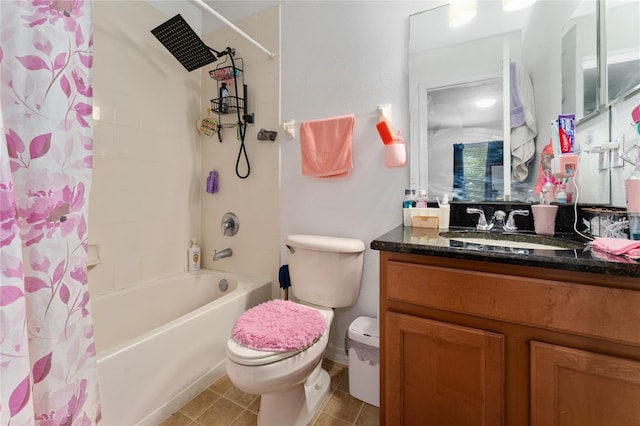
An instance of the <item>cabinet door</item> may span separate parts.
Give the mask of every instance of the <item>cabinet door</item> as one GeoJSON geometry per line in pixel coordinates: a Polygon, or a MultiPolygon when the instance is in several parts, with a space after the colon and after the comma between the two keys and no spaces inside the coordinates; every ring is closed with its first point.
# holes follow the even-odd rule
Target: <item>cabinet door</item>
{"type": "Polygon", "coordinates": [[[386,353],[385,376],[385,421],[387,425],[454,425],[458,426],[475,425],[503,425],[504,391],[504,340],[503,335],[395,313],[387,312],[385,316],[386,334],[386,343],[383,349],[386,353]]]}
{"type": "Polygon", "coordinates": [[[640,424],[640,362],[592,353],[533,341],[531,345],[531,425],[624,426],[636,426],[640,424]]]}

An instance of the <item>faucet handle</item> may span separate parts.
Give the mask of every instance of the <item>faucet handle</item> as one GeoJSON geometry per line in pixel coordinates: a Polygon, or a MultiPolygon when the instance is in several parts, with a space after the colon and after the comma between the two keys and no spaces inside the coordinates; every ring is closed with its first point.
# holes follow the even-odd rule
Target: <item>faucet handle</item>
{"type": "Polygon", "coordinates": [[[529,216],[529,211],[525,209],[520,209],[518,210],[512,210],[509,214],[506,225],[504,227],[505,230],[509,232],[516,232],[517,230],[517,226],[515,225],[515,221],[514,216],[516,215],[529,216]]]}
{"type": "Polygon", "coordinates": [[[222,234],[228,236],[234,236],[238,232],[239,226],[239,219],[235,214],[231,212],[227,212],[223,217],[221,222],[221,226],[222,234]]]}
{"type": "Polygon", "coordinates": [[[490,230],[492,226],[488,224],[483,210],[482,208],[477,208],[467,207],[466,212],[469,214],[479,214],[478,223],[477,221],[476,229],[479,230],[490,230]]]}

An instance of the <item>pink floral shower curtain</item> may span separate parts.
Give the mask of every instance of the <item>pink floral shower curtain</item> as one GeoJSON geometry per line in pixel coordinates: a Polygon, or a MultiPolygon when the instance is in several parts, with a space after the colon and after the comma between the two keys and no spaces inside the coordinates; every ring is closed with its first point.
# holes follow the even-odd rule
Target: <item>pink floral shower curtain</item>
{"type": "Polygon", "coordinates": [[[91,106],[92,102],[91,70],[92,64],[93,3],[81,0],[2,0],[0,4],[0,130],[3,137],[0,150],[0,425],[90,425],[100,423],[97,377],[86,268],[87,234],[87,206],[91,174],[92,150],[91,106]]]}

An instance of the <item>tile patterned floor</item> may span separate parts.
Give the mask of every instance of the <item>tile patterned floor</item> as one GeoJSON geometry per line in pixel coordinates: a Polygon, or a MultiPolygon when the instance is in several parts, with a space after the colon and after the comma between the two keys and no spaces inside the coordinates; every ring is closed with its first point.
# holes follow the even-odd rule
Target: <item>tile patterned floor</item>
{"type": "MultiPolygon", "coordinates": [[[[247,426],[256,425],[259,406],[259,396],[247,394],[235,388],[226,375],[210,386],[199,395],[164,422],[160,426],[247,426]]],[[[331,391],[323,403],[319,411],[309,425],[314,426],[379,426],[379,409],[349,395],[347,366],[340,364],[325,359],[323,366],[331,376],[331,391]]]]}

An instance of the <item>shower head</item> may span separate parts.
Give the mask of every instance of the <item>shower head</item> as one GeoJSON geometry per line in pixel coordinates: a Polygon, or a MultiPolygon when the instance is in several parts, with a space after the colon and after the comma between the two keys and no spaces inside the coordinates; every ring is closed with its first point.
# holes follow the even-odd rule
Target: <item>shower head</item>
{"type": "Polygon", "coordinates": [[[216,61],[218,57],[224,56],[225,52],[221,53],[205,45],[192,28],[188,24],[180,14],[179,14],[150,31],[189,72],[216,61]]]}

